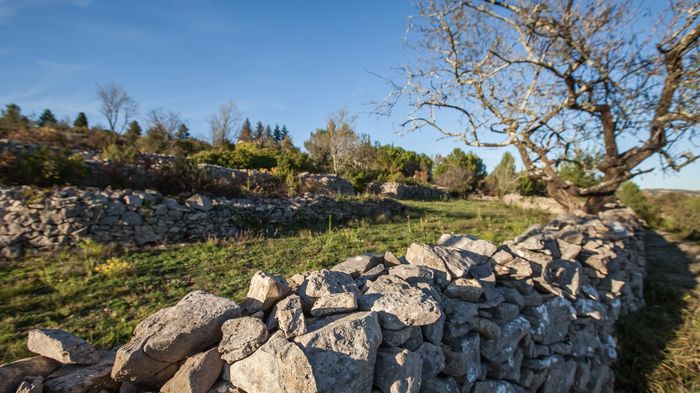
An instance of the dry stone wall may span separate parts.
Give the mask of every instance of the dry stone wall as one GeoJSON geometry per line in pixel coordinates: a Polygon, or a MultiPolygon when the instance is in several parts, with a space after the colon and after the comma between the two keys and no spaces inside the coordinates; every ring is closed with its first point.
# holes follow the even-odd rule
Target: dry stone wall
{"type": "Polygon", "coordinates": [[[47,328],[29,334],[29,348],[39,355],[0,367],[0,393],[17,391],[74,392],[142,392],[336,392],[458,392],[462,393],[581,392],[613,392],[614,375],[609,367],[618,354],[612,326],[621,314],[642,307],[644,264],[641,223],[630,210],[616,209],[593,217],[560,216],[544,226],[532,227],[514,240],[498,245],[467,235],[443,235],[436,244],[412,244],[400,259],[390,253],[359,255],[326,270],[297,274],[287,279],[260,271],[253,276],[247,296],[240,304],[204,291],[193,291],[176,304],[152,314],[137,326],[130,341],[114,351],[92,350],[85,341],[47,328]]]}
{"type": "Polygon", "coordinates": [[[390,199],[339,201],[330,197],[260,198],[229,199],[221,197],[213,198],[197,194],[181,202],[153,191],[115,190],[109,189],[80,189],[71,187],[43,190],[27,187],[0,187],[0,247],[5,256],[15,255],[25,248],[46,249],[75,244],[82,238],[89,238],[101,243],[136,244],[183,242],[212,236],[229,237],[250,229],[264,229],[272,231],[295,223],[312,222],[342,221],[362,217],[391,216],[401,212],[405,207],[390,199]]]}
{"type": "Polygon", "coordinates": [[[400,199],[411,200],[442,200],[450,198],[449,192],[445,189],[432,186],[407,184],[395,182],[373,182],[368,185],[368,192],[374,194],[400,199]]]}

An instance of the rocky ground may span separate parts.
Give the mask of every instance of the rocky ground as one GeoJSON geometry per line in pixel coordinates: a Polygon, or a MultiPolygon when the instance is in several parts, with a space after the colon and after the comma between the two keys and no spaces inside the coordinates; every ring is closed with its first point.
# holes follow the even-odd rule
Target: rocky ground
{"type": "Polygon", "coordinates": [[[620,314],[639,310],[643,306],[642,287],[645,261],[642,249],[640,225],[629,211],[619,210],[597,217],[560,217],[545,225],[531,228],[516,239],[498,246],[466,235],[445,235],[435,245],[413,243],[401,259],[389,253],[354,256],[331,269],[298,274],[289,278],[260,272],[253,277],[246,299],[239,304],[203,291],[193,291],[176,304],[152,314],[138,325],[131,339],[116,351],[99,351],[81,339],[59,331],[39,328],[30,334],[28,347],[39,356],[0,366],[0,391],[95,392],[128,392],[158,389],[163,392],[383,392],[595,392],[612,391],[613,375],[609,367],[617,356],[613,327],[620,314]]]}

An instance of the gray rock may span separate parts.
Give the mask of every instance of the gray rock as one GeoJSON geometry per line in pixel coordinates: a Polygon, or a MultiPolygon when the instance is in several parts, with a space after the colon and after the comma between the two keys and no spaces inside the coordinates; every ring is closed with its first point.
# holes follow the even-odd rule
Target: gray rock
{"type": "Polygon", "coordinates": [[[359,291],[355,282],[349,274],[343,272],[324,270],[311,272],[307,277],[304,282],[300,287],[298,291],[305,309],[310,309],[313,305],[316,299],[326,295],[351,292],[357,295],[359,291]]]}
{"type": "Polygon", "coordinates": [[[316,386],[319,392],[359,392],[371,390],[377,351],[382,341],[382,334],[376,313],[370,312],[359,312],[340,317],[334,316],[323,318],[314,322],[310,327],[311,332],[294,339],[308,359],[312,367],[316,386]],[[337,337],[344,337],[340,341],[337,337]]]}
{"type": "Polygon", "coordinates": [[[318,391],[311,365],[299,346],[286,340],[282,332],[275,332],[267,342],[250,356],[231,365],[224,365],[224,379],[228,381],[234,386],[248,393],[276,393],[299,392],[309,393],[318,391]]]}
{"type": "Polygon", "coordinates": [[[334,266],[329,270],[343,272],[349,274],[354,279],[358,278],[363,273],[367,272],[383,262],[383,254],[372,254],[370,253],[348,258],[343,262],[334,266]]]}
{"type": "Polygon", "coordinates": [[[525,307],[522,311],[532,326],[532,334],[535,341],[542,343],[546,345],[562,341],[566,335],[570,324],[576,317],[576,311],[573,307],[570,302],[563,298],[557,297],[553,297],[537,307],[525,307]]]}
{"type": "Polygon", "coordinates": [[[275,316],[280,330],[284,333],[286,338],[292,338],[306,333],[307,329],[306,320],[302,308],[301,298],[296,295],[291,295],[279,302],[275,307],[275,316]]]}
{"type": "Polygon", "coordinates": [[[421,375],[423,364],[422,357],[418,354],[405,349],[391,348],[383,348],[378,351],[375,365],[374,386],[384,393],[416,393],[420,391],[421,382],[422,378],[421,375]]]}
{"type": "Polygon", "coordinates": [[[460,235],[443,234],[439,239],[437,244],[441,246],[450,247],[473,252],[477,254],[489,257],[495,253],[497,249],[497,246],[490,242],[473,236],[464,234],[460,235]]]}
{"type": "Polygon", "coordinates": [[[486,257],[472,252],[444,247],[413,243],[407,251],[406,258],[410,264],[429,267],[443,273],[447,280],[460,277],[466,277],[470,269],[484,261],[486,257]]]}
{"type": "Polygon", "coordinates": [[[467,383],[473,383],[481,376],[481,369],[480,336],[477,332],[472,332],[458,339],[449,340],[447,345],[443,346],[443,350],[445,355],[445,367],[442,373],[456,377],[463,377],[467,383]]]}
{"type": "Polygon", "coordinates": [[[221,355],[221,358],[229,364],[247,357],[260,347],[268,339],[268,331],[265,324],[259,318],[249,317],[242,317],[240,318],[230,319],[224,322],[221,328],[223,336],[218,346],[218,351],[221,355]]]}
{"type": "Polygon", "coordinates": [[[441,347],[428,342],[425,342],[419,346],[416,351],[420,356],[422,360],[422,373],[421,371],[422,379],[425,380],[434,377],[445,368],[445,357],[441,347]]]}
{"type": "Polygon", "coordinates": [[[100,390],[113,391],[117,390],[119,385],[110,375],[115,359],[115,353],[111,351],[106,351],[101,354],[101,358],[97,363],[88,366],[76,365],[68,365],[61,368],[57,371],[46,377],[44,381],[44,392],[49,393],[62,393],[66,392],[75,393],[86,393],[99,392],[100,390]]]}
{"type": "Polygon", "coordinates": [[[29,332],[28,339],[28,349],[34,353],[48,357],[58,361],[64,364],[93,364],[100,360],[100,356],[96,348],[86,341],[80,338],[58,329],[34,329],[29,332]]]}
{"type": "Polygon", "coordinates": [[[311,315],[315,317],[321,317],[335,314],[351,312],[357,309],[357,298],[355,293],[349,292],[347,293],[340,293],[325,295],[316,300],[310,312],[311,315]]]}
{"type": "Polygon", "coordinates": [[[494,339],[500,336],[501,332],[501,328],[495,323],[485,318],[474,318],[472,322],[472,329],[486,337],[494,339]]]}
{"type": "Polygon", "coordinates": [[[520,342],[530,331],[531,326],[529,321],[525,317],[519,316],[504,324],[500,331],[500,335],[494,338],[481,341],[481,353],[483,357],[495,363],[502,363],[508,360],[514,353],[520,342]]]}
{"type": "Polygon", "coordinates": [[[161,387],[160,393],[206,393],[214,385],[220,374],[224,363],[216,347],[188,358],[173,377],[161,387]]]}
{"type": "Polygon", "coordinates": [[[415,351],[423,344],[424,340],[422,333],[420,328],[416,327],[411,327],[410,330],[411,334],[409,339],[401,345],[402,348],[410,350],[415,351]]]}
{"type": "Polygon", "coordinates": [[[382,334],[383,338],[382,345],[389,347],[400,347],[410,339],[413,333],[413,329],[421,329],[417,327],[406,327],[401,329],[395,330],[390,329],[382,328],[382,334]]]}
{"type": "Polygon", "coordinates": [[[233,301],[201,291],[195,291],[188,294],[174,306],[163,309],[153,314],[138,324],[130,341],[118,350],[112,374],[114,380],[127,381],[153,387],[159,387],[174,375],[180,362],[186,358],[210,348],[221,340],[222,336],[221,326],[226,320],[240,316],[240,310],[233,301]]]}
{"type": "Polygon", "coordinates": [[[490,381],[477,382],[474,386],[472,393],[521,393],[510,383],[505,381],[501,381],[489,380],[490,381]]]}
{"type": "Polygon", "coordinates": [[[0,365],[0,393],[15,393],[18,386],[25,377],[36,376],[46,377],[60,367],[60,363],[52,359],[42,356],[35,356],[18,360],[14,362],[0,365]]]}
{"type": "Polygon", "coordinates": [[[421,290],[409,285],[398,277],[389,275],[378,278],[370,287],[365,294],[358,299],[359,309],[377,312],[383,328],[396,330],[410,326],[421,326],[433,324],[439,319],[442,313],[438,303],[430,296],[421,290]]]}
{"type": "Polygon", "coordinates": [[[572,359],[566,360],[562,358],[556,358],[560,360],[553,363],[550,367],[545,381],[540,391],[543,393],[553,393],[565,391],[565,392],[570,390],[573,384],[576,373],[576,361],[572,359]]]}
{"type": "Polygon", "coordinates": [[[449,376],[436,376],[422,381],[420,393],[460,393],[460,389],[457,383],[453,377],[449,376]]]}
{"type": "Polygon", "coordinates": [[[283,277],[267,273],[261,271],[257,271],[252,278],[246,298],[241,302],[241,307],[246,313],[251,314],[260,311],[264,311],[271,307],[275,302],[288,295],[290,291],[289,286],[283,277]]]}
{"type": "Polygon", "coordinates": [[[388,270],[389,274],[399,277],[408,283],[414,285],[421,283],[426,283],[432,285],[434,281],[434,270],[422,266],[408,265],[404,265],[391,266],[388,270]]]}
{"type": "Polygon", "coordinates": [[[469,302],[477,302],[485,291],[482,285],[478,280],[472,279],[459,278],[450,283],[443,292],[447,297],[459,299],[469,302]]]}
{"type": "Polygon", "coordinates": [[[208,197],[202,195],[196,194],[186,200],[186,205],[200,211],[210,211],[213,207],[211,201],[208,197]]]}
{"type": "Polygon", "coordinates": [[[421,326],[421,330],[425,340],[437,345],[441,343],[443,338],[444,333],[444,329],[446,318],[446,316],[443,312],[440,317],[437,321],[432,324],[421,326]]]}
{"type": "Polygon", "coordinates": [[[401,260],[397,257],[390,251],[386,251],[383,257],[385,266],[388,268],[402,264],[401,260]]]}

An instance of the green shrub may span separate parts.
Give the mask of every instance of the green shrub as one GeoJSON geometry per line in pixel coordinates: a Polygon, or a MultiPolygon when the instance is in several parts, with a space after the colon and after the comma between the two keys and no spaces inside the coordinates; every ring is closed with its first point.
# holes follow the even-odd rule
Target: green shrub
{"type": "Polygon", "coordinates": [[[15,185],[35,185],[43,187],[57,185],[78,184],[88,175],[89,171],[81,156],[72,154],[66,149],[43,146],[31,152],[15,155],[4,151],[0,157],[0,182],[15,185]]]}
{"type": "Polygon", "coordinates": [[[651,226],[658,226],[661,222],[660,212],[657,206],[649,201],[644,195],[636,184],[630,181],[627,181],[621,185],[617,191],[616,196],[626,205],[632,209],[651,226]]]}

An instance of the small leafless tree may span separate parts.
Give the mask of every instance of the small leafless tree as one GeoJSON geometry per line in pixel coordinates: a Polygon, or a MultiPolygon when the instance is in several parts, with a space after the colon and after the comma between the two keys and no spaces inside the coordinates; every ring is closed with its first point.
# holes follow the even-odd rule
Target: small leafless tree
{"type": "Polygon", "coordinates": [[[147,114],[148,128],[150,130],[156,130],[162,134],[173,137],[176,131],[181,124],[183,124],[180,114],[159,108],[159,109],[152,110],[147,114]]]}
{"type": "Polygon", "coordinates": [[[126,127],[130,119],[137,115],[138,111],[138,105],[126,92],[121,86],[112,82],[105,85],[98,85],[97,90],[98,96],[101,102],[100,113],[104,115],[107,120],[109,128],[112,132],[122,133],[126,127]]]}
{"type": "Polygon", "coordinates": [[[239,111],[233,100],[219,106],[218,112],[211,117],[209,122],[212,142],[215,146],[223,145],[236,138],[234,131],[238,126],[241,116],[239,111]]]}
{"type": "Polygon", "coordinates": [[[412,19],[409,42],[419,56],[418,60],[400,68],[406,78],[405,83],[393,84],[394,90],[381,107],[389,112],[405,97],[413,109],[403,125],[409,131],[428,126],[471,146],[482,147],[515,146],[529,175],[545,182],[549,195],[571,210],[598,211],[621,183],[654,168],[646,160],[653,156],[661,157],[662,169],[677,170],[698,159],[697,138],[700,113],[698,109],[700,73],[699,36],[700,2],[672,1],[660,10],[645,10],[640,3],[610,0],[420,0],[418,15],[412,19]],[[582,145],[603,154],[596,167],[602,175],[601,181],[591,187],[579,187],[559,177],[558,166],[571,157],[571,149],[582,145]],[[457,127],[453,117],[448,113],[457,114],[462,120],[457,127]]]}

